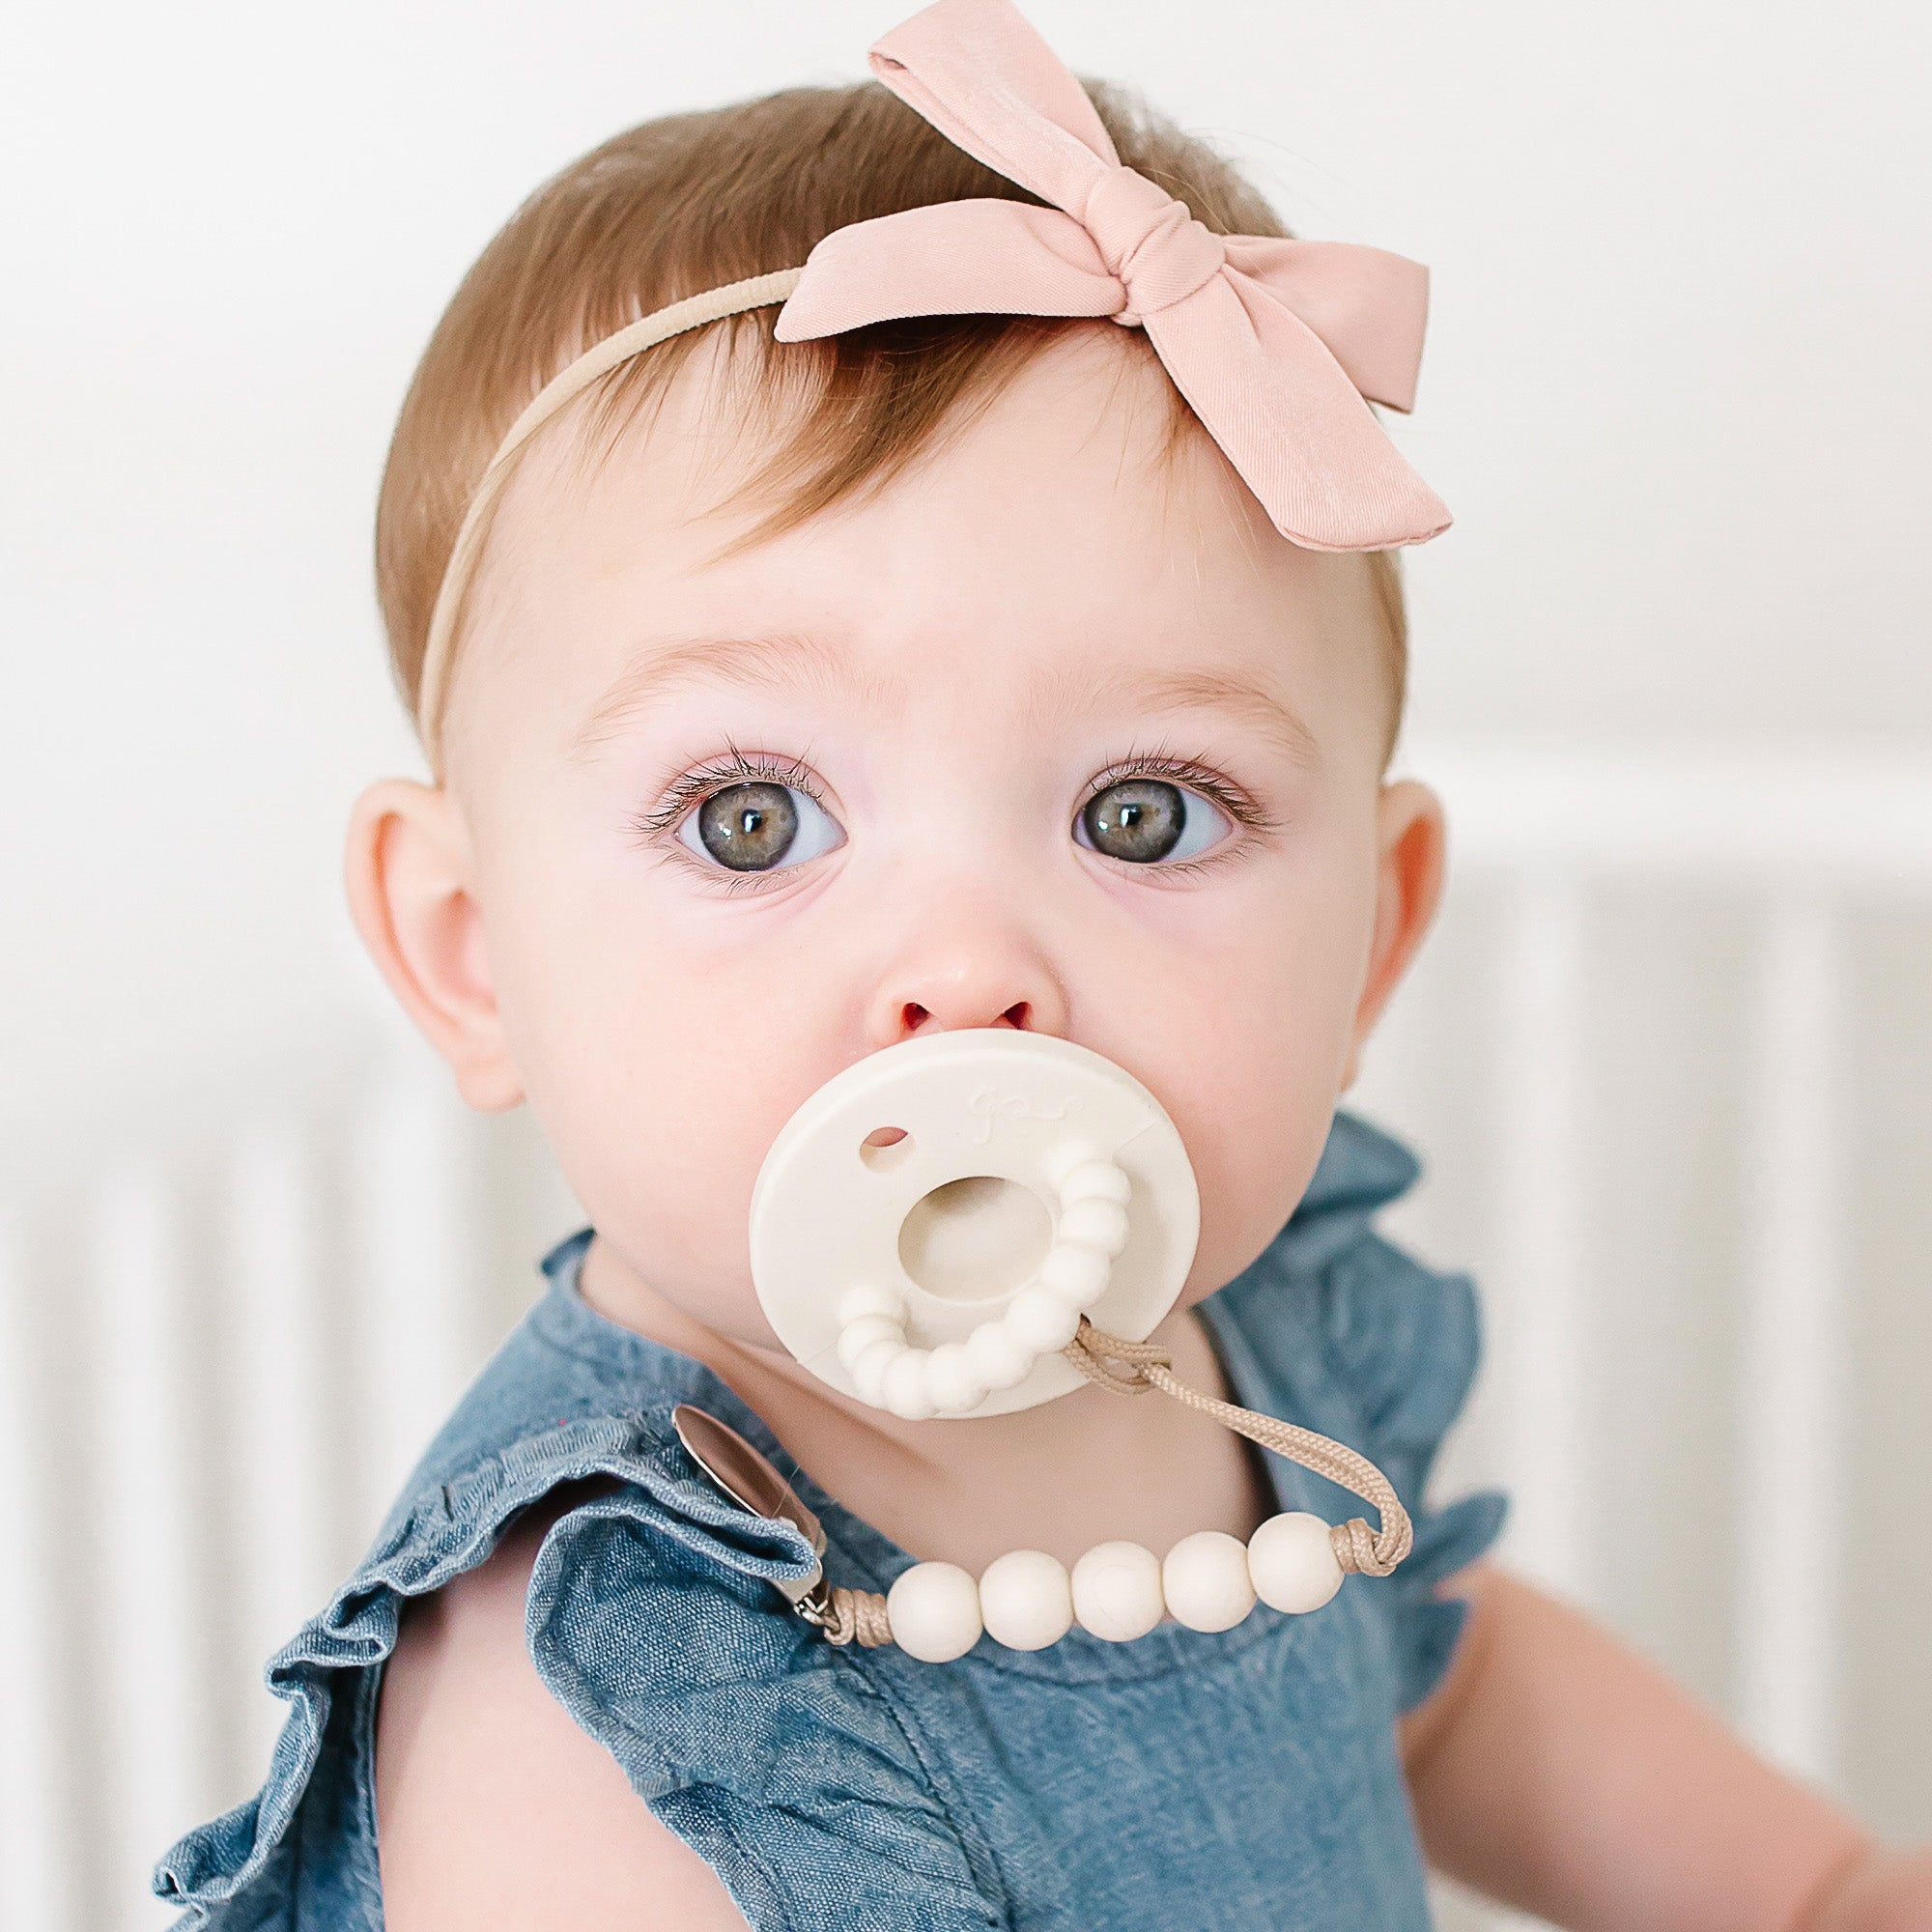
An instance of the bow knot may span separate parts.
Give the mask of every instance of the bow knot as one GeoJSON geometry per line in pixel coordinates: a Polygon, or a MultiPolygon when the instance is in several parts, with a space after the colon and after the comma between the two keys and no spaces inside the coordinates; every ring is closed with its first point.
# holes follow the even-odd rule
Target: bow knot
{"type": "Polygon", "coordinates": [[[1228,252],[1223,239],[1191,216],[1186,205],[1130,167],[1119,166],[1101,174],[1087,201],[1083,219],[1105,266],[1122,284],[1125,305],[1112,319],[1124,326],[1134,326],[1193,295],[1224,268],[1228,252]]]}

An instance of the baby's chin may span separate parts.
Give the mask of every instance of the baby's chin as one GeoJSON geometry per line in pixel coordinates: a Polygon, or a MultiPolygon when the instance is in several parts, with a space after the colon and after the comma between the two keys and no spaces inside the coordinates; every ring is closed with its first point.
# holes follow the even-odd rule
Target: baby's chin
{"type": "Polygon", "coordinates": [[[782,1347],[761,1309],[747,1267],[721,1266],[713,1280],[693,1272],[688,1254],[675,1261],[623,1228],[600,1228],[583,1263],[579,1288],[587,1303],[599,1313],[635,1331],[690,1353],[689,1341],[707,1337],[740,1348],[782,1355],[782,1347]]]}
{"type": "Polygon", "coordinates": [[[1217,1238],[1203,1239],[1176,1306],[1186,1308],[1197,1306],[1242,1274],[1265,1250],[1286,1222],[1292,1208],[1263,1221],[1253,1221],[1238,1232],[1231,1231],[1217,1238]]]}

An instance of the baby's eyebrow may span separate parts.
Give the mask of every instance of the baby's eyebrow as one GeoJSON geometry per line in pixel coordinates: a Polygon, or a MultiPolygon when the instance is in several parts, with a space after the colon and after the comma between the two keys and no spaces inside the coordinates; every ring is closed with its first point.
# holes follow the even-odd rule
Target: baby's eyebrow
{"type": "Polygon", "coordinates": [[[1092,707],[1094,703],[1122,704],[1133,710],[1155,711],[1208,708],[1236,715],[1266,736],[1294,763],[1312,771],[1321,764],[1321,748],[1314,733],[1286,698],[1262,684],[1236,674],[1209,669],[1177,669],[1102,673],[1082,687],[1079,700],[1070,690],[1056,696],[1061,711],[1092,707]]]}
{"type": "Polygon", "coordinates": [[[597,701],[572,742],[575,753],[585,755],[619,731],[636,712],[678,688],[701,682],[771,689],[820,689],[843,668],[842,656],[823,639],[801,634],[689,638],[641,648],[597,701]]]}
{"type": "MultiPolygon", "coordinates": [[[[574,752],[585,756],[617,733],[635,713],[679,688],[701,682],[768,690],[823,691],[828,684],[849,680],[852,668],[846,656],[825,639],[803,633],[687,638],[642,647],[598,700],[573,741],[574,752]]],[[[1321,763],[1319,743],[1307,724],[1282,696],[1239,674],[1206,668],[1122,671],[1112,667],[1050,677],[1033,693],[1028,708],[1037,717],[1049,719],[1091,708],[1097,702],[1150,712],[1206,708],[1236,714],[1270,738],[1293,762],[1311,770],[1321,763]]]]}

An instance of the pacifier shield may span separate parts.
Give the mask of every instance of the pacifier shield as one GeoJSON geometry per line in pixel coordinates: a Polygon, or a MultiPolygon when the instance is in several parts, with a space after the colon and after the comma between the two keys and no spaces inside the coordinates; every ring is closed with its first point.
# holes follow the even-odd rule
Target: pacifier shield
{"type": "Polygon", "coordinates": [[[1083,1314],[1112,1335],[1143,1339],[1175,1303],[1193,1259],[1199,1228],[1198,1189],[1180,1136],[1156,1099],[1132,1076],[1098,1054],[1051,1036],[989,1029],[936,1034],[880,1051],[845,1069],[810,1097],[776,1137],[753,1188],[750,1227],[751,1264],[760,1304],[783,1345],[827,1384],[899,1415],[990,1415],[1033,1406],[1082,1385],[1082,1377],[1059,1352],[1083,1314]]]}

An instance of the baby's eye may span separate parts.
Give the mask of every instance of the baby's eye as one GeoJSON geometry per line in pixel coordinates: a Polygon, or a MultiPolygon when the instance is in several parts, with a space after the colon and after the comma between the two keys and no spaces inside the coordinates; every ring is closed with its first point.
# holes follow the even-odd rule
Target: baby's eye
{"type": "Polygon", "coordinates": [[[746,781],[730,784],[711,794],[685,817],[676,835],[680,842],[696,855],[739,873],[768,871],[798,866],[841,844],[843,833],[813,797],[798,787],[768,781],[746,781]]]}
{"type": "Polygon", "coordinates": [[[1225,812],[1197,791],[1157,779],[1138,778],[1112,782],[1089,800],[1077,817],[1074,830],[1077,842],[1114,858],[1137,865],[1192,859],[1219,843],[1233,828],[1225,812]]]}

